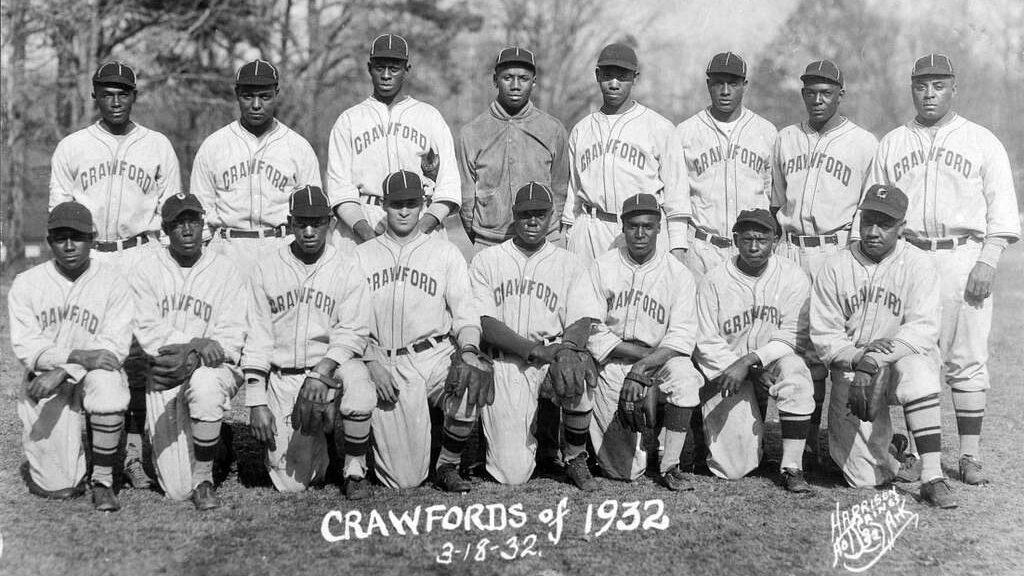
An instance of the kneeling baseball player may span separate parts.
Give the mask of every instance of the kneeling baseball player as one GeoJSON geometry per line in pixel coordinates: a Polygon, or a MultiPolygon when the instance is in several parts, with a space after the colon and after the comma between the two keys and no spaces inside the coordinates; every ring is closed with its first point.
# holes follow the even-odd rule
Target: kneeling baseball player
{"type": "Polygon", "coordinates": [[[357,246],[355,252],[370,292],[373,315],[372,340],[366,355],[377,393],[377,409],[373,411],[374,458],[377,478],[390,488],[416,487],[426,480],[429,471],[431,430],[428,403],[442,408],[445,417],[435,480],[439,488],[449,492],[468,492],[472,485],[458,474],[462,450],[482,407],[494,401],[494,383],[489,359],[479,351],[480,321],[471,290],[466,260],[456,247],[438,235],[423,233],[418,226],[424,205],[424,191],[418,174],[404,170],[390,174],[382,184],[386,233],[357,246]],[[455,334],[459,350],[455,351],[449,334],[455,334]]]}
{"type": "Polygon", "coordinates": [[[495,401],[481,411],[482,426],[488,440],[487,471],[503,484],[523,484],[529,479],[535,467],[538,398],[544,392],[560,405],[564,431],[566,472],[572,482],[582,490],[595,490],[598,486],[587,466],[586,444],[592,409],[591,388],[597,384],[596,367],[585,348],[590,329],[590,320],[582,319],[571,326],[566,323],[568,293],[573,283],[580,281],[585,270],[579,258],[547,241],[554,201],[551,191],[542,184],[530,182],[517,191],[513,205],[512,239],[477,253],[470,266],[470,275],[480,313],[484,341],[494,360],[495,401]]]}
{"type": "Polygon", "coordinates": [[[600,366],[598,383],[594,393],[590,434],[600,467],[608,478],[631,481],[645,473],[647,458],[640,432],[653,427],[656,403],[665,402],[663,457],[660,464],[661,481],[672,491],[691,489],[688,479],[678,466],[693,408],[697,406],[703,378],[691,361],[697,335],[696,286],[692,274],[673,256],[657,250],[658,235],[661,229],[661,210],[655,197],[649,194],[637,194],[624,201],[621,212],[622,228],[626,246],[601,255],[570,292],[569,315],[571,323],[585,317],[594,324],[587,347],[600,366]]]}
{"type": "Polygon", "coordinates": [[[899,239],[904,229],[908,198],[899,188],[873,184],[860,205],[859,240],[827,260],[816,277],[811,298],[810,319],[810,338],[832,372],[833,389],[829,407],[829,451],[850,485],[857,487],[875,486],[892,481],[900,466],[888,449],[892,432],[888,406],[891,401],[902,405],[908,427],[916,443],[922,466],[920,493],[923,500],[937,507],[952,508],[958,504],[941,470],[941,428],[938,336],[940,319],[940,303],[937,274],[927,254],[899,239]]]}
{"type": "Polygon", "coordinates": [[[134,333],[143,350],[151,359],[146,398],[147,429],[153,449],[153,461],[159,484],[167,496],[176,500],[190,498],[197,510],[208,510],[221,506],[213,486],[213,463],[220,442],[221,422],[242,379],[238,365],[245,327],[246,304],[250,287],[231,259],[224,255],[204,250],[202,239],[205,211],[197,197],[191,194],[176,194],[164,202],[161,212],[163,233],[169,238],[169,246],[139,261],[130,275],[135,310],[134,333]]]}
{"type": "Polygon", "coordinates": [[[366,475],[366,460],[374,398],[373,385],[362,360],[356,357],[365,351],[371,321],[368,294],[357,261],[326,243],[333,218],[327,196],[319,187],[309,185],[294,192],[290,196],[288,226],[295,239],[257,264],[252,277],[253,300],[242,365],[246,379],[245,392],[253,436],[266,446],[266,465],[275,488],[284,492],[301,492],[313,483],[323,481],[328,467],[327,434],[335,430],[336,415],[340,412],[344,437],[344,493],[349,500],[368,498],[372,494],[366,475]]]}
{"type": "Polygon", "coordinates": [[[811,490],[802,473],[802,456],[814,407],[813,386],[810,371],[798,355],[798,334],[807,329],[810,285],[806,275],[798,265],[787,259],[773,256],[778,237],[775,219],[767,209],[741,210],[733,227],[733,242],[739,254],[703,277],[698,290],[697,306],[700,331],[695,358],[698,366],[709,381],[702,393],[705,428],[710,454],[708,465],[717,476],[732,479],[743,477],[758,466],[761,454],[762,427],[752,386],[759,386],[776,400],[781,426],[783,454],[780,469],[782,484],[788,491],[800,493],[811,490]]]}

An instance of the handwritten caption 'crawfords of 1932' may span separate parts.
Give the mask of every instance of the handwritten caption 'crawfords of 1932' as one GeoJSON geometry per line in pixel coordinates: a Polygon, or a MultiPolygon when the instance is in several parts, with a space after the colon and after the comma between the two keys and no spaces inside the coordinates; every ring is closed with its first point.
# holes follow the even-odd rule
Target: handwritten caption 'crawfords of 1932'
{"type": "Polygon", "coordinates": [[[833,553],[833,568],[840,564],[850,572],[862,572],[874,566],[895,544],[896,540],[911,523],[917,528],[919,518],[917,514],[906,509],[906,497],[897,493],[894,488],[877,493],[871,498],[854,505],[847,510],[842,510],[837,501],[835,509],[831,514],[831,537],[833,553]]]}

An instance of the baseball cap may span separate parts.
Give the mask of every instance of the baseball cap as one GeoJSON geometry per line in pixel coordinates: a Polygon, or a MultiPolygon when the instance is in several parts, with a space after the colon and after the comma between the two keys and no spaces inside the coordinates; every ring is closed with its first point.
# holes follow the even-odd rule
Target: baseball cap
{"type": "Polygon", "coordinates": [[[621,219],[624,220],[629,216],[638,213],[650,213],[652,212],[660,214],[661,210],[656,198],[652,194],[640,193],[626,199],[622,206],[621,213],[621,219]]]}
{"type": "Polygon", "coordinates": [[[822,79],[837,84],[841,87],[844,85],[844,77],[842,72],[836,64],[828,59],[815,61],[809,64],[806,68],[804,74],[800,76],[800,80],[806,83],[818,79],[822,79]]]}
{"type": "Polygon", "coordinates": [[[77,202],[70,201],[61,203],[54,207],[49,213],[47,225],[47,231],[62,228],[69,228],[80,232],[89,233],[93,233],[94,229],[92,215],[88,208],[77,202]]]}
{"type": "Polygon", "coordinates": [[[955,76],[953,66],[948,56],[942,54],[934,53],[919,58],[915,63],[911,76],[913,78],[932,75],[939,76],[955,76]]]}
{"type": "Polygon", "coordinates": [[[608,45],[603,48],[599,55],[597,63],[597,67],[608,66],[613,66],[633,71],[638,71],[638,60],[634,49],[627,45],[620,43],[614,43],[608,45]]]}
{"type": "Polygon", "coordinates": [[[861,203],[858,209],[862,211],[876,211],[897,219],[904,219],[908,205],[908,198],[902,190],[894,186],[888,186],[880,184],[875,184],[870,187],[866,193],[864,199],[861,203]]]}
{"type": "Polygon", "coordinates": [[[273,86],[278,84],[279,80],[279,73],[276,67],[266,60],[258,59],[243,65],[236,73],[236,86],[273,86]]]}
{"type": "Polygon", "coordinates": [[[553,196],[550,190],[543,184],[536,182],[530,182],[519,189],[516,194],[513,205],[513,213],[535,210],[547,210],[553,208],[553,196]]]}
{"type": "Polygon", "coordinates": [[[134,70],[129,66],[119,61],[110,61],[99,66],[92,77],[92,84],[109,84],[122,85],[131,88],[136,88],[136,76],[134,70]]]}
{"type": "Polygon", "coordinates": [[[747,73],[747,66],[744,60],[738,55],[732,52],[724,52],[715,55],[708,64],[706,71],[706,75],[719,74],[726,74],[745,78],[747,73]]]}
{"type": "Polygon", "coordinates": [[[496,58],[494,66],[495,70],[502,66],[509,64],[525,64],[536,71],[535,55],[529,50],[515,46],[507,47],[501,50],[496,58]]]}
{"type": "Polygon", "coordinates": [[[403,200],[424,197],[424,192],[420,178],[416,173],[403,170],[388,175],[385,179],[382,186],[384,201],[403,200]]]}
{"type": "Polygon", "coordinates": [[[370,50],[370,59],[379,58],[386,58],[407,61],[409,58],[409,50],[407,41],[401,36],[389,33],[380,35],[373,40],[370,50]]]}
{"type": "Polygon", "coordinates": [[[331,216],[331,209],[328,197],[320,187],[313,185],[307,185],[294,191],[289,198],[289,214],[293,217],[320,217],[331,216]]]}
{"type": "Polygon", "coordinates": [[[752,223],[767,229],[778,231],[776,220],[768,210],[762,209],[754,209],[752,210],[742,210],[737,217],[736,221],[732,228],[732,232],[738,232],[742,224],[747,223],[752,223]]]}
{"type": "Polygon", "coordinates": [[[200,214],[205,214],[202,204],[194,194],[188,193],[178,193],[168,198],[164,203],[161,209],[161,217],[163,222],[170,222],[174,220],[181,214],[187,211],[191,211],[200,214]]]}

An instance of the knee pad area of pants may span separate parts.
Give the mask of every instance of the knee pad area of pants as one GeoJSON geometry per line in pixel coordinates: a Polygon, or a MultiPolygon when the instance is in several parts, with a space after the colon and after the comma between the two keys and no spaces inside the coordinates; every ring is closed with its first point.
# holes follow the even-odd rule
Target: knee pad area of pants
{"type": "Polygon", "coordinates": [[[88,372],[82,382],[83,390],[83,407],[87,413],[104,414],[111,414],[125,411],[129,405],[130,395],[125,377],[121,371],[93,370],[88,372]]]}
{"type": "Polygon", "coordinates": [[[776,382],[771,388],[771,393],[776,399],[780,410],[795,414],[810,414],[813,410],[815,405],[813,384],[810,371],[804,362],[798,357],[794,355],[787,355],[777,360],[776,370],[777,376],[776,382]]]}
{"type": "Polygon", "coordinates": [[[341,399],[339,404],[340,414],[345,415],[351,415],[370,414],[376,405],[376,389],[368,370],[362,360],[349,360],[339,366],[333,377],[342,381],[341,399]]]}
{"type": "Polygon", "coordinates": [[[699,403],[699,393],[704,381],[703,377],[693,364],[690,358],[681,356],[670,359],[659,372],[662,379],[659,389],[665,396],[668,403],[681,407],[696,407],[699,403]]]}
{"type": "Polygon", "coordinates": [[[895,395],[898,402],[904,404],[923,397],[940,392],[940,380],[938,363],[925,355],[917,354],[912,354],[896,361],[890,369],[895,389],[895,395]]]}
{"type": "Polygon", "coordinates": [[[213,421],[220,420],[223,416],[224,406],[227,402],[226,395],[220,381],[221,376],[215,368],[201,367],[194,371],[188,384],[187,393],[187,400],[191,417],[198,420],[213,421]]]}

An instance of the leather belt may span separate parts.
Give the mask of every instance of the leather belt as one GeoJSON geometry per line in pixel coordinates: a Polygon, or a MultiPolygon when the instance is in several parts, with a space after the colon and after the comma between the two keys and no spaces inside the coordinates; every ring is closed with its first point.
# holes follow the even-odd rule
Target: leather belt
{"type": "Polygon", "coordinates": [[[593,217],[606,222],[617,223],[619,219],[618,215],[604,211],[591,204],[580,199],[582,211],[587,213],[593,217]]]}
{"type": "Polygon", "coordinates": [[[450,337],[446,334],[426,338],[410,345],[393,350],[386,350],[385,353],[389,356],[399,356],[406,355],[412,352],[418,353],[432,348],[448,339],[450,337]]]}
{"type": "Polygon", "coordinates": [[[384,200],[382,196],[373,195],[369,194],[360,194],[360,198],[361,202],[365,204],[379,206],[383,206],[384,200]]]}
{"type": "Polygon", "coordinates": [[[694,237],[700,240],[705,241],[719,248],[731,248],[733,244],[731,239],[708,233],[700,229],[695,228],[694,237]]]}
{"type": "Polygon", "coordinates": [[[280,238],[286,235],[285,226],[282,225],[277,227],[271,228],[251,230],[228,228],[222,227],[217,229],[217,233],[223,238],[245,238],[250,239],[257,238],[276,237],[280,238]]]}
{"type": "Polygon", "coordinates": [[[100,252],[113,252],[128,249],[140,245],[148,243],[150,240],[147,232],[144,232],[127,239],[107,242],[98,241],[94,242],[93,248],[100,252]]]}
{"type": "Polygon", "coordinates": [[[834,234],[817,236],[813,235],[800,235],[789,233],[787,237],[790,243],[803,247],[815,248],[827,244],[839,245],[839,236],[834,234]]]}
{"type": "Polygon", "coordinates": [[[906,241],[920,249],[929,251],[944,250],[950,250],[956,247],[966,244],[970,236],[965,235],[954,238],[948,238],[936,239],[924,238],[916,236],[909,236],[905,237],[906,241]]]}
{"type": "Polygon", "coordinates": [[[275,365],[271,365],[271,371],[283,375],[299,375],[304,374],[310,369],[303,367],[304,368],[292,367],[282,367],[275,365]]]}

